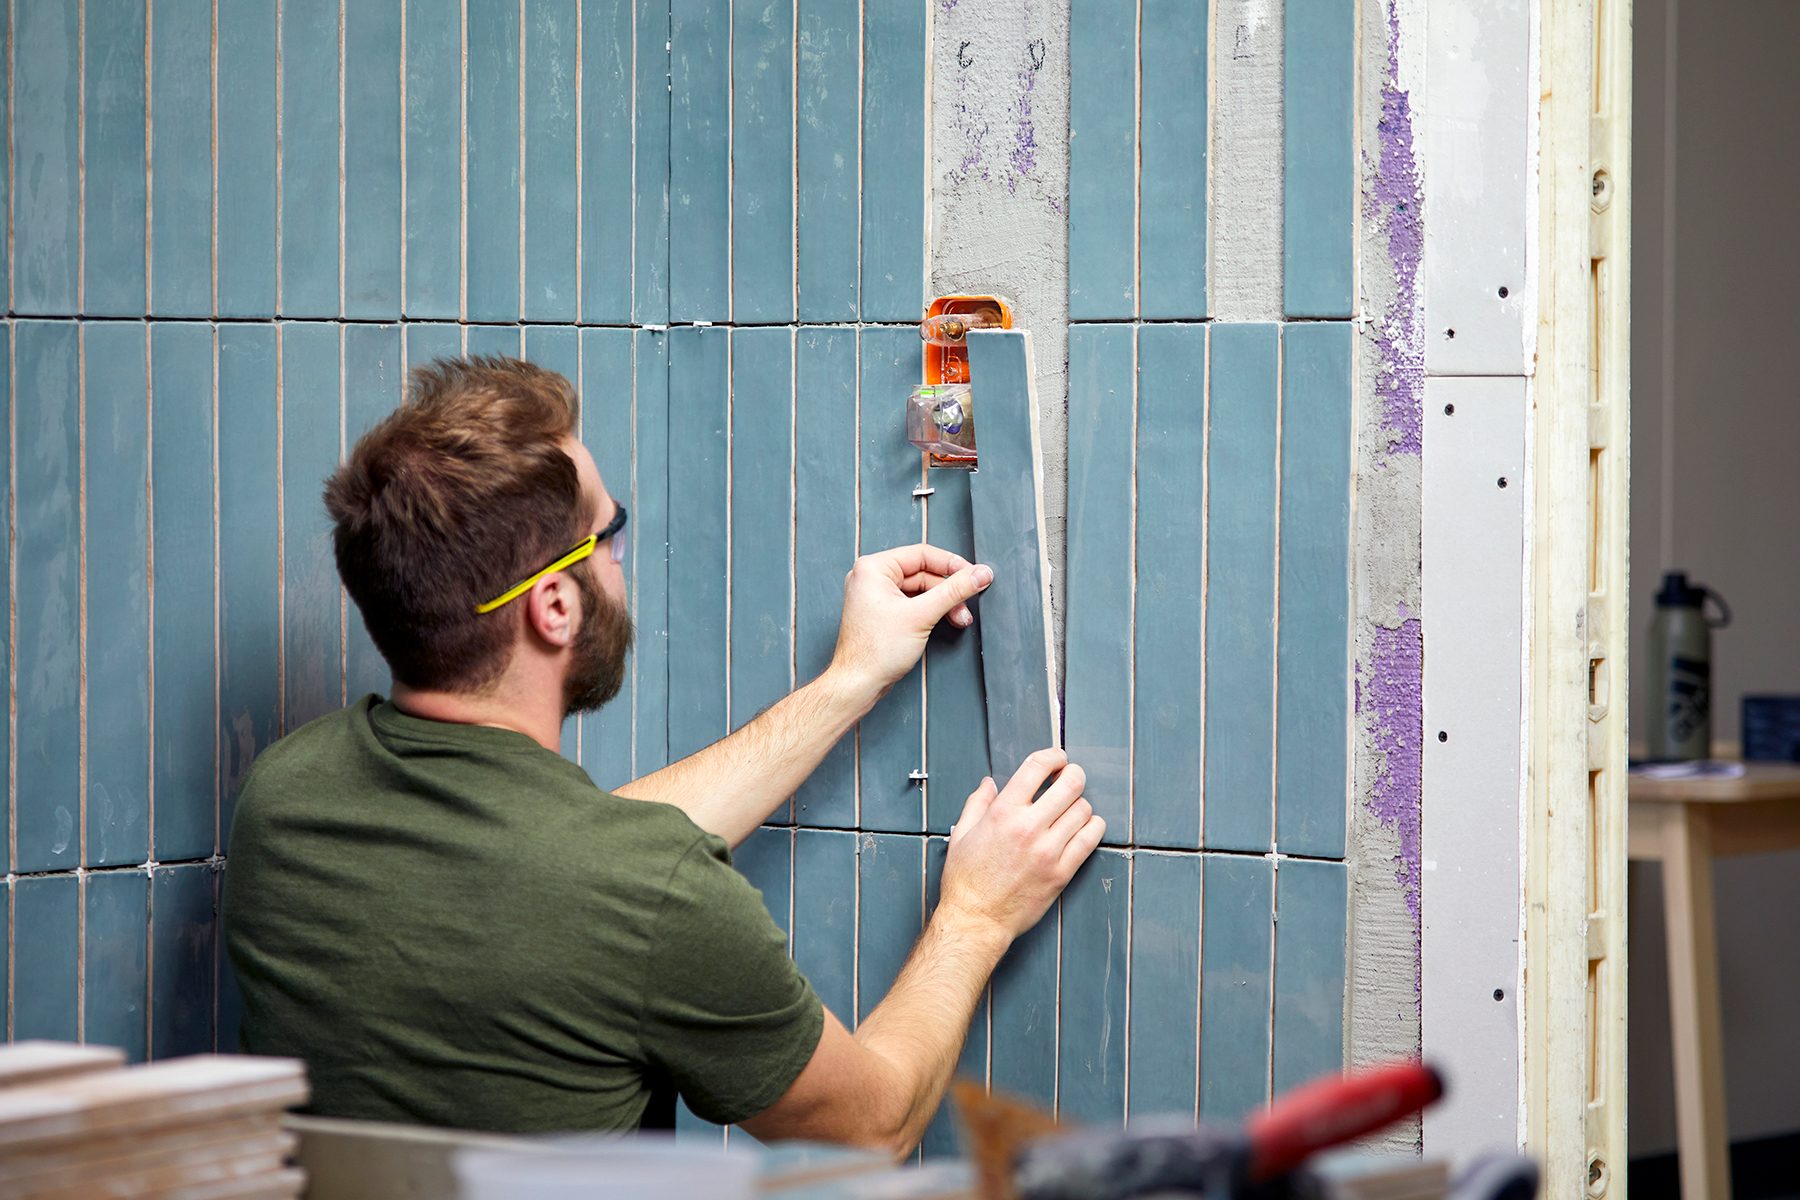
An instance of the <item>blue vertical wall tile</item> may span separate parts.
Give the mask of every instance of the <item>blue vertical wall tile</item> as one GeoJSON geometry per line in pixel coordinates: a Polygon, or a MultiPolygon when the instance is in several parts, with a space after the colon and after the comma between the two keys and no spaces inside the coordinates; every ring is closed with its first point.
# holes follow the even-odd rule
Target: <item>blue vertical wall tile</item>
{"type": "MultiPolygon", "coordinates": [[[[216,310],[226,317],[266,317],[276,312],[278,267],[277,254],[277,127],[278,32],[275,5],[216,5],[216,211],[219,215],[216,240],[216,310]]],[[[330,202],[314,196],[311,202],[335,204],[335,187],[330,202]]]]}
{"type": "Polygon", "coordinates": [[[83,309],[88,314],[115,316],[142,315],[146,310],[146,8],[136,0],[89,0],[85,7],[85,150],[84,233],[85,239],[83,309]]]}
{"type": "MultiPolygon", "coordinates": [[[[243,1013],[243,1001],[235,971],[226,952],[223,940],[219,939],[216,945],[215,969],[217,977],[215,1034],[216,1048],[221,1053],[241,1053],[241,1028],[243,1013]]],[[[222,890],[223,881],[221,876],[220,885],[222,890]]]]}
{"type": "MultiPolygon", "coordinates": [[[[0,886],[0,919],[5,922],[0,928],[0,987],[5,989],[0,995],[0,1021],[5,1022],[5,1028],[11,1029],[12,962],[13,958],[12,918],[13,888],[10,882],[2,882],[0,886]]],[[[0,25],[4,24],[5,18],[0,16],[0,25]]]]}
{"type": "Polygon", "coordinates": [[[10,227],[13,240],[12,310],[25,314],[74,314],[79,307],[80,210],[80,54],[79,6],[67,4],[14,5],[11,45],[11,142],[14,161],[23,167],[14,172],[10,227]]]}
{"type": "MultiPolygon", "coordinates": [[[[796,431],[804,430],[804,455],[809,463],[834,464],[827,469],[798,470],[795,475],[795,672],[800,683],[812,680],[828,666],[835,648],[844,591],[844,576],[855,558],[857,543],[855,464],[857,454],[855,396],[857,381],[857,333],[852,328],[802,328],[796,333],[794,415],[796,431]]],[[[806,825],[848,827],[857,824],[854,736],[839,740],[797,793],[795,819],[806,825]]]]}
{"type": "Polygon", "coordinates": [[[671,319],[675,321],[724,321],[730,317],[727,285],[730,208],[730,0],[673,0],[670,6],[671,78],[672,82],[669,178],[670,214],[668,245],[671,319]]]}
{"type": "Polygon", "coordinates": [[[1323,1075],[1344,1069],[1344,1019],[1347,919],[1346,867],[1342,863],[1284,859],[1276,871],[1276,902],[1279,919],[1275,929],[1275,960],[1272,1065],[1273,1094],[1278,1094],[1323,1075]]]}
{"type": "Polygon", "coordinates": [[[669,737],[671,757],[681,759],[727,733],[727,522],[728,332],[722,328],[678,328],[670,332],[668,493],[669,497],[669,737]]]}
{"type": "Polygon", "coordinates": [[[579,0],[531,0],[525,5],[524,114],[524,289],[520,308],[525,319],[539,321],[574,321],[578,312],[578,112],[579,0]]]}
{"type": "Polygon", "coordinates": [[[994,583],[980,596],[982,662],[987,698],[990,756],[994,770],[1006,778],[1035,750],[1058,744],[1059,728],[1046,609],[1048,582],[1041,519],[1041,480],[1029,335],[1023,332],[978,332],[969,338],[969,371],[981,381],[980,466],[970,483],[974,512],[975,547],[982,560],[994,566],[994,583]]]}
{"type": "Polygon", "coordinates": [[[1140,256],[1140,312],[1145,318],[1198,318],[1206,315],[1208,96],[1207,0],[1143,0],[1141,16],[1140,256]]]}
{"type": "MultiPolygon", "coordinates": [[[[574,386],[578,386],[580,378],[579,332],[573,325],[532,325],[523,327],[523,357],[534,364],[559,373],[574,386]]],[[[568,717],[563,720],[561,735],[561,753],[572,761],[579,761],[580,722],[577,718],[568,717]]],[[[600,519],[607,514],[595,514],[600,519]]]]}
{"type": "Polygon", "coordinates": [[[1206,331],[1204,326],[1147,326],[1139,333],[1134,639],[1136,670],[1134,697],[1133,838],[1141,844],[1191,848],[1199,845],[1202,628],[1203,467],[1205,452],[1206,331]]]}
{"type": "Polygon", "coordinates": [[[794,835],[792,829],[760,826],[732,851],[733,864],[760,892],[773,920],[786,933],[791,933],[790,916],[793,876],[794,835]]]}
{"type": "MultiPolygon", "coordinates": [[[[953,1080],[970,1080],[985,1086],[988,1081],[989,996],[984,988],[984,994],[978,1001],[953,1074],[953,1080]]],[[[946,1096],[927,1128],[922,1141],[922,1150],[926,1158],[950,1157],[960,1150],[959,1125],[953,1102],[946,1096]]],[[[928,922],[936,911],[941,895],[942,876],[947,854],[947,841],[942,838],[929,838],[926,843],[926,898],[928,922]]]]}
{"type": "Polygon", "coordinates": [[[665,766],[669,760],[670,496],[670,356],[668,332],[643,330],[635,333],[635,447],[636,503],[632,517],[632,543],[628,551],[636,627],[633,774],[644,775],[665,766]]]}
{"type": "Polygon", "coordinates": [[[401,108],[402,28],[403,0],[362,0],[344,5],[344,288],[344,317],[361,320],[392,320],[400,316],[402,227],[401,143],[404,120],[401,108]]]}
{"type": "Polygon", "coordinates": [[[1039,923],[1016,940],[996,969],[992,981],[991,1069],[993,1087],[1048,1108],[1054,1106],[1058,1036],[1058,994],[1060,903],[1053,903],[1039,923]]]}
{"type": "Polygon", "coordinates": [[[515,4],[489,4],[467,6],[465,155],[466,235],[465,319],[472,321],[517,321],[520,316],[520,129],[521,113],[520,12],[515,4]]]}
{"type": "MultiPolygon", "coordinates": [[[[948,833],[968,798],[992,772],[988,750],[987,700],[983,686],[980,628],[958,629],[946,620],[934,630],[925,652],[928,828],[935,833],[948,833]]],[[[976,561],[969,472],[938,469],[931,474],[933,492],[928,501],[929,542],[976,561]]],[[[979,600],[971,609],[979,611],[979,600]]]]}
{"type": "Polygon", "coordinates": [[[211,6],[163,4],[151,11],[150,109],[155,131],[151,153],[151,312],[166,316],[200,316],[212,312],[213,260],[213,88],[212,65],[213,27],[211,6]]]}
{"type": "Polygon", "coordinates": [[[859,1024],[886,997],[923,929],[925,878],[924,839],[918,835],[858,834],[859,914],[857,972],[857,1020],[859,1024]]]}
{"type": "Polygon", "coordinates": [[[1277,419],[1279,366],[1278,329],[1272,325],[1216,325],[1212,332],[1210,420],[1207,443],[1208,511],[1208,589],[1206,615],[1205,845],[1235,850],[1268,850],[1272,839],[1275,669],[1274,654],[1277,419]]]}
{"type": "Polygon", "coordinates": [[[1277,843],[1289,853],[1338,858],[1344,854],[1348,783],[1348,688],[1351,531],[1349,520],[1353,406],[1353,328],[1347,323],[1308,323],[1286,327],[1283,336],[1278,673],[1277,843]]]}
{"type": "Polygon", "coordinates": [[[150,464],[146,325],[97,321],[84,327],[88,536],[86,542],[88,593],[86,665],[89,675],[87,726],[86,866],[110,866],[144,863],[149,857],[150,766],[150,625],[148,488],[150,464]]]}
{"type": "MultiPolygon", "coordinates": [[[[633,332],[625,329],[582,329],[581,334],[581,373],[582,439],[594,457],[604,486],[615,500],[627,506],[629,523],[644,519],[634,493],[632,427],[633,332]]],[[[617,787],[632,778],[631,744],[635,662],[628,663],[620,694],[600,711],[582,716],[582,764],[601,787],[617,787]]],[[[628,549],[624,572],[629,586],[640,566],[629,553],[632,528],[623,533],[628,549]]]]}
{"type": "Polygon", "coordinates": [[[228,846],[231,818],[239,788],[256,755],[276,736],[280,634],[276,617],[280,565],[277,555],[277,348],[275,328],[269,324],[221,325],[218,337],[218,427],[219,599],[220,845],[228,846]]]}
{"type": "Polygon", "coordinates": [[[324,482],[339,462],[341,327],[335,324],[293,323],[281,325],[281,381],[283,685],[282,728],[285,733],[342,706],[344,647],[339,584],[332,550],[330,525],[320,498],[324,482]]]}
{"type": "Polygon", "coordinates": [[[462,327],[465,354],[511,357],[520,357],[523,353],[523,328],[514,324],[490,324],[486,325],[466,325],[462,327]]]}
{"type": "Polygon", "coordinates": [[[792,641],[793,421],[793,333],[789,328],[736,329],[731,342],[731,403],[730,726],[739,727],[792,690],[792,641]]]}
{"type": "Polygon", "coordinates": [[[1071,5],[1069,37],[1069,314],[1072,321],[1130,317],[1136,312],[1138,51],[1135,11],[1123,15],[1115,6],[1071,5]]]}
{"type": "MultiPolygon", "coordinates": [[[[361,436],[398,406],[402,397],[402,331],[399,325],[350,324],[344,329],[344,451],[346,455],[361,436]]],[[[346,597],[344,601],[345,631],[345,698],[352,703],[368,693],[389,694],[392,680],[386,663],[375,647],[357,606],[346,597]]],[[[311,503],[322,512],[322,480],[313,487],[311,503]]],[[[332,557],[333,581],[338,582],[332,557]]]]}
{"type": "Polygon", "coordinates": [[[581,212],[580,312],[583,322],[627,323],[632,313],[633,199],[633,13],[631,0],[581,0],[582,63],[581,105],[581,212]]]}
{"type": "Polygon", "coordinates": [[[1202,939],[1200,1116],[1204,1119],[1238,1121],[1268,1100],[1271,995],[1272,865],[1265,858],[1225,855],[1206,855],[1202,939]]]}
{"type": "Polygon", "coordinates": [[[854,321],[859,313],[858,258],[860,233],[859,62],[861,15],[855,0],[797,0],[796,92],[797,234],[796,251],[797,309],[800,320],[809,322],[854,321]]]}
{"type": "Polygon", "coordinates": [[[1060,996],[1058,1111],[1063,1118],[1084,1124],[1119,1124],[1125,1117],[1126,1006],[1131,902],[1130,860],[1123,852],[1101,849],[1077,874],[1062,896],[1062,976],[1060,996]]]}
{"type": "Polygon", "coordinates": [[[16,869],[25,872],[77,866],[81,849],[80,744],[81,694],[80,613],[80,421],[78,326],[71,322],[20,321],[14,326],[15,546],[15,672],[21,700],[15,719],[16,869]]]}
{"type": "Polygon", "coordinates": [[[412,324],[404,325],[403,332],[407,367],[409,372],[440,359],[455,358],[462,353],[462,326],[446,323],[432,323],[412,324]]]}
{"type": "Polygon", "coordinates": [[[737,323],[793,321],[795,317],[794,144],[794,93],[795,87],[794,0],[767,0],[757,4],[732,5],[732,317],[737,323]]]}
{"type": "Polygon", "coordinates": [[[336,0],[285,0],[280,7],[280,206],[280,312],[291,317],[330,317],[340,314],[340,21],[341,9],[336,0]]]}
{"type": "Polygon", "coordinates": [[[87,877],[82,1000],[85,1011],[84,1042],[117,1047],[124,1049],[128,1062],[142,1062],[148,1055],[149,893],[151,880],[146,872],[100,872],[87,877]]]}
{"type": "Polygon", "coordinates": [[[156,1060],[212,1050],[216,928],[214,896],[215,873],[209,864],[158,868],[152,875],[151,952],[154,966],[150,986],[151,1013],[150,1056],[156,1060]]]}
{"type": "MultiPolygon", "coordinates": [[[[903,402],[919,376],[919,345],[916,330],[904,329],[865,329],[860,336],[859,475],[859,552],[866,554],[920,541],[922,506],[911,494],[920,477],[920,457],[905,439],[903,402]]],[[[911,774],[921,767],[922,691],[918,669],[897,683],[861,724],[859,734],[860,824],[865,828],[916,832],[923,829],[922,796],[911,774]]]]}
{"type": "Polygon", "coordinates": [[[856,1018],[857,856],[855,832],[802,828],[796,829],[792,942],[794,960],[823,1002],[846,1026],[853,1026],[856,1018]]]}
{"type": "Polygon", "coordinates": [[[1140,852],[1135,857],[1132,882],[1131,989],[1128,1036],[1131,1080],[1127,1108],[1133,1118],[1160,1115],[1190,1117],[1196,1112],[1198,1067],[1196,1025],[1199,1008],[1201,885],[1200,857],[1140,852]]]}
{"type": "Polygon", "coordinates": [[[460,314],[462,278],[463,33],[458,5],[448,0],[404,0],[404,146],[405,164],[403,311],[414,319],[454,319],[460,314]]]}
{"type": "Polygon", "coordinates": [[[636,184],[633,214],[633,318],[640,322],[654,324],[669,320],[671,121],[671,8],[669,0],[636,0],[636,78],[634,159],[636,184]]]}
{"type": "Polygon", "coordinates": [[[1107,824],[1106,841],[1123,844],[1131,838],[1132,529],[1135,489],[1136,334],[1129,326],[1075,326],[1069,332],[1069,426],[1067,524],[1068,572],[1065,584],[1065,744],[1071,759],[1084,767],[1087,775],[1086,797],[1107,824]]]}
{"type": "Polygon", "coordinates": [[[13,948],[15,981],[11,1036],[16,1040],[43,1039],[76,1042],[79,1024],[78,1002],[80,881],[73,875],[45,877],[20,877],[13,882],[13,948]]]}
{"type": "Polygon", "coordinates": [[[1283,112],[1284,134],[1284,307],[1289,316],[1348,317],[1352,312],[1354,280],[1355,142],[1356,9],[1332,0],[1285,0],[1283,112]]]}
{"type": "Polygon", "coordinates": [[[919,319],[924,306],[925,115],[928,110],[925,66],[927,7],[922,4],[865,5],[863,36],[863,138],[861,268],[861,314],[863,321],[910,321],[919,319]]]}
{"type": "Polygon", "coordinates": [[[155,857],[165,863],[205,857],[214,851],[219,774],[215,760],[219,741],[215,692],[214,329],[207,325],[159,322],[151,325],[153,429],[155,631],[154,635],[154,722],[155,857]]]}

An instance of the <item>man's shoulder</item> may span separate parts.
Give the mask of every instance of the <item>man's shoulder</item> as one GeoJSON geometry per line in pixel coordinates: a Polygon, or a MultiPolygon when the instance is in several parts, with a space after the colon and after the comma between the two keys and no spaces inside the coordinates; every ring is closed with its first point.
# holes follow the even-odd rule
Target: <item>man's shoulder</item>
{"type": "Polygon", "coordinates": [[[299,769],[303,770],[342,764],[346,750],[359,737],[359,731],[367,729],[369,708],[378,698],[371,695],[348,706],[314,718],[279,739],[258,754],[246,782],[246,787],[258,777],[299,769]]]}

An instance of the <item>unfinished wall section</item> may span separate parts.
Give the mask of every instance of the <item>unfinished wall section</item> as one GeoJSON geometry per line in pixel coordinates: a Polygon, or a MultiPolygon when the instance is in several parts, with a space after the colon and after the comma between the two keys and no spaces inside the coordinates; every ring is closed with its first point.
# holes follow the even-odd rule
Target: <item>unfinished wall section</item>
{"type": "MultiPolygon", "coordinates": [[[[1425,7],[1421,0],[1369,0],[1361,6],[1359,126],[1362,199],[1359,348],[1354,597],[1356,702],[1353,795],[1347,856],[1351,872],[1350,988],[1347,998],[1349,1060],[1367,1062],[1416,1051],[1420,1043],[1421,805],[1423,745],[1420,538],[1422,411],[1425,373],[1421,286],[1424,193],[1414,101],[1422,86],[1425,7]]],[[[1392,1143],[1417,1143],[1417,1126],[1389,1137],[1392,1143]]]]}

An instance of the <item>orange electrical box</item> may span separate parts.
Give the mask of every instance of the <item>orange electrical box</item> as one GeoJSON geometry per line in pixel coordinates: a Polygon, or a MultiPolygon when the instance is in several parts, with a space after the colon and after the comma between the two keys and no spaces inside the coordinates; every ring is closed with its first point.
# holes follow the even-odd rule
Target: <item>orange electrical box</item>
{"type": "MultiPolygon", "coordinates": [[[[997,295],[951,294],[935,298],[927,308],[920,326],[923,349],[923,383],[929,388],[939,385],[971,385],[966,342],[967,333],[974,329],[991,328],[1012,329],[1012,309],[1009,301],[997,295]]],[[[977,455],[947,442],[935,447],[926,447],[934,466],[973,466],[977,455]]],[[[972,387],[963,402],[966,409],[972,399],[972,387]]]]}

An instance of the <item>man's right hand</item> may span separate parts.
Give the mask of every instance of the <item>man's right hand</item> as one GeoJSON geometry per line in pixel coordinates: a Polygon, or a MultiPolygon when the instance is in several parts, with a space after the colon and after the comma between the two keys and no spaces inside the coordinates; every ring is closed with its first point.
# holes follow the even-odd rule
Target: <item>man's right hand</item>
{"type": "Polygon", "coordinates": [[[1000,790],[990,777],[971,795],[950,834],[938,913],[954,920],[971,921],[990,926],[1011,940],[1034,926],[1104,836],[1105,824],[1084,797],[1085,773],[1060,750],[1046,749],[1033,753],[1000,790]],[[1043,785],[1055,774],[1055,780],[1046,790],[1043,785]]]}

